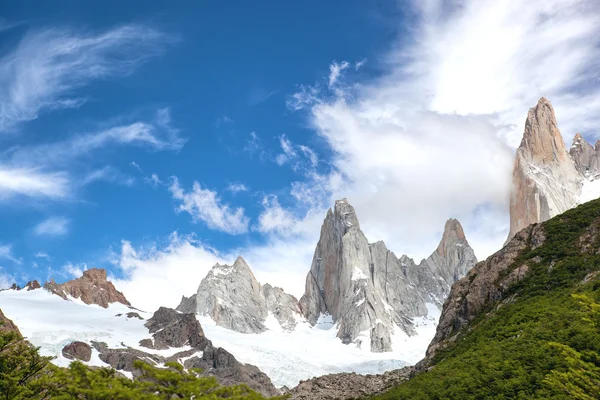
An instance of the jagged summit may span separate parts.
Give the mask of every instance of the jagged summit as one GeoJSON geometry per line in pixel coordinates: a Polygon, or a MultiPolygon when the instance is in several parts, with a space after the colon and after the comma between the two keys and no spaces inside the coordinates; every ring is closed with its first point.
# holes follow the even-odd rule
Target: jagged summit
{"type": "Polygon", "coordinates": [[[595,146],[590,145],[579,133],[577,133],[574,138],[569,153],[578,171],[586,177],[589,178],[595,178],[600,171],[600,141],[596,141],[595,146]]]}
{"type": "Polygon", "coordinates": [[[83,276],[79,278],[58,285],[54,280],[45,283],[43,288],[67,300],[69,296],[79,299],[87,304],[96,304],[102,307],[107,308],[109,304],[117,302],[131,307],[131,305],[122,292],[117,291],[112,282],[107,280],[107,273],[105,269],[92,268],[83,272],[83,276]]]}
{"type": "Polygon", "coordinates": [[[438,249],[427,259],[417,266],[411,258],[404,256],[399,260],[381,241],[370,244],[361,230],[355,210],[346,199],[335,201],[334,209],[328,211],[321,229],[321,235],[314,254],[311,269],[307,276],[305,293],[300,302],[303,314],[311,324],[315,324],[321,315],[326,314],[332,317],[338,328],[337,336],[344,342],[370,346],[372,352],[392,351],[392,337],[396,329],[400,329],[410,336],[416,334],[411,318],[426,316],[428,312],[427,303],[440,307],[453,282],[464,275],[476,261],[475,257],[465,238],[464,232],[457,220],[449,220],[438,249]]]}
{"type": "Polygon", "coordinates": [[[510,231],[507,241],[511,239],[515,234],[532,223],[543,221],[563,212],[577,204],[582,188],[582,178],[566,148],[556,120],[553,107],[546,98],[541,98],[535,107],[529,110],[522,141],[516,153],[513,171],[513,184],[510,199],[510,231]]]}
{"type": "Polygon", "coordinates": [[[210,316],[216,324],[232,330],[244,333],[259,333],[267,330],[266,321],[270,313],[274,316],[283,329],[293,329],[300,314],[299,302],[294,297],[286,293],[281,289],[267,284],[263,286],[257,280],[245,260],[240,255],[232,265],[226,265],[216,264],[201,282],[196,294],[188,298],[184,296],[177,310],[183,312],[191,312],[210,316]]]}

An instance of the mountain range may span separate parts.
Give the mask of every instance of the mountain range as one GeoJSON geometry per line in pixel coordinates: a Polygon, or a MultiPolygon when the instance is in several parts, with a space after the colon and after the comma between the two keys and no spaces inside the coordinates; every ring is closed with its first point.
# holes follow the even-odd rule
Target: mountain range
{"type": "MultiPolygon", "coordinates": [[[[423,372],[443,363],[447,355],[465,354],[460,345],[462,338],[472,338],[481,321],[495,321],[498,309],[511,309],[532,286],[544,281],[548,292],[561,279],[568,273],[578,277],[583,273],[565,261],[568,272],[556,268],[569,257],[587,253],[595,261],[597,244],[597,207],[577,208],[562,219],[553,218],[600,195],[600,141],[593,147],[578,133],[567,151],[550,102],[543,97],[528,113],[522,141],[516,152],[510,198],[510,232],[503,248],[479,264],[458,220],[448,219],[437,249],[418,263],[406,255],[397,256],[381,241],[370,243],[362,232],[356,211],[346,199],[337,200],[326,214],[306,278],[304,295],[299,299],[272,285],[258,282],[249,265],[240,255],[232,265],[216,264],[200,282],[196,293],[183,297],[176,310],[164,307],[152,313],[135,309],[107,278],[106,270],[89,269],[81,277],[64,283],[46,282],[43,286],[35,281],[0,292],[0,317],[9,329],[17,329],[44,354],[56,356],[55,364],[65,366],[75,358],[94,366],[111,366],[126,376],[135,378],[134,360],[142,360],[158,366],[174,360],[186,368],[199,368],[226,384],[242,382],[270,397],[289,390],[292,398],[343,398],[383,393],[401,381],[418,382],[423,372]],[[308,380],[315,376],[338,372],[379,373],[412,364],[416,366],[393,373],[356,378],[345,374],[308,380]],[[326,388],[336,381],[347,382],[346,389],[336,391],[335,397],[326,388]],[[575,243],[560,254],[566,243],[575,243]],[[548,275],[559,280],[548,282],[548,275]]],[[[582,279],[586,285],[597,280],[596,264],[589,264],[582,279]]],[[[525,327],[511,336],[518,339],[525,327]]]]}

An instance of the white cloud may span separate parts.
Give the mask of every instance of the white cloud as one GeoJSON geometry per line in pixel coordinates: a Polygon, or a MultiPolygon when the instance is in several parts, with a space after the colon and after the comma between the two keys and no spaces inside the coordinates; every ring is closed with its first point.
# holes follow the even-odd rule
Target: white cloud
{"type": "Polygon", "coordinates": [[[66,172],[45,172],[37,168],[11,167],[0,164],[0,201],[9,199],[15,196],[23,196],[37,198],[63,199],[68,197],[70,193],[70,181],[66,172]]]}
{"type": "Polygon", "coordinates": [[[111,166],[105,166],[105,167],[98,169],[92,171],[85,176],[82,183],[85,185],[98,181],[103,181],[115,183],[127,186],[133,186],[135,183],[135,179],[128,175],[124,174],[111,166]]]}
{"type": "Polygon", "coordinates": [[[53,216],[41,222],[34,227],[34,233],[39,236],[60,236],[68,234],[70,223],[71,222],[68,218],[64,217],[53,216]]]}
{"type": "Polygon", "coordinates": [[[0,244],[0,259],[10,260],[11,261],[17,264],[21,264],[23,260],[19,258],[19,259],[14,256],[12,250],[12,245],[2,244],[0,244]]]}
{"type": "Polygon", "coordinates": [[[228,205],[223,203],[217,193],[208,189],[203,189],[198,182],[194,182],[192,191],[186,193],[179,184],[178,179],[174,177],[169,188],[175,200],[179,200],[181,204],[176,208],[179,212],[184,211],[190,214],[194,221],[203,221],[209,228],[222,231],[231,234],[241,234],[248,231],[249,218],[244,215],[244,209],[240,207],[236,208],[232,208],[228,205]]]}
{"type": "MultiPolygon", "coordinates": [[[[310,124],[333,152],[332,171],[293,184],[297,194],[317,188],[321,199],[313,208],[345,196],[356,207],[363,230],[371,241],[383,239],[393,251],[418,258],[426,256],[437,246],[446,218],[456,217],[463,223],[468,238],[480,258],[501,247],[508,228],[508,208],[513,152],[520,139],[528,108],[535,105],[539,97],[546,96],[553,101],[562,130],[570,138],[576,130],[600,126],[597,71],[600,36],[600,11],[592,2],[555,1],[507,2],[465,1],[453,7],[438,1],[414,2],[419,16],[410,30],[412,38],[405,38],[383,58],[383,74],[376,79],[355,84],[343,80],[350,79],[335,62],[331,67],[329,81],[335,86],[328,92],[318,85],[303,87],[287,101],[291,110],[308,109],[310,124]]],[[[304,201],[315,201],[315,196],[300,196],[292,209],[308,205],[304,201]]]]}
{"type": "Polygon", "coordinates": [[[366,58],[359,61],[355,62],[354,67],[355,65],[355,71],[357,71],[364,66],[365,63],[366,65],[367,60],[366,58]]]}
{"type": "Polygon", "coordinates": [[[50,257],[48,253],[42,252],[37,252],[34,256],[34,257],[39,258],[43,258],[47,260],[48,261],[50,261],[50,257]]]}
{"type": "Polygon", "coordinates": [[[113,279],[114,283],[117,289],[123,292],[128,299],[134,306],[147,311],[155,311],[159,306],[175,307],[179,304],[182,295],[188,296],[195,294],[200,282],[216,262],[224,263],[215,250],[205,246],[189,236],[183,236],[173,233],[165,246],[152,245],[147,248],[134,248],[130,242],[123,240],[120,252],[115,257],[114,263],[121,268],[125,276],[123,279],[113,279]]]}
{"type": "Polygon", "coordinates": [[[262,149],[262,145],[260,139],[254,131],[249,134],[249,139],[246,140],[244,147],[244,151],[248,152],[248,153],[252,154],[261,149],[262,149]]]}
{"type": "Polygon", "coordinates": [[[134,168],[140,172],[140,173],[144,173],[140,166],[134,161],[132,161],[131,163],[130,161],[130,166],[134,168]]]}
{"type": "Polygon", "coordinates": [[[234,122],[231,118],[226,115],[224,115],[216,119],[214,126],[215,125],[216,128],[220,128],[223,125],[229,124],[233,124],[234,122]]]}
{"type": "Polygon", "coordinates": [[[281,166],[297,156],[297,154],[292,144],[287,138],[284,134],[279,137],[280,143],[283,153],[278,154],[275,159],[276,163],[281,166]]]}
{"type": "Polygon", "coordinates": [[[249,190],[247,186],[241,183],[231,183],[227,186],[227,190],[233,193],[234,194],[241,192],[245,192],[249,190]]]}
{"type": "Polygon", "coordinates": [[[158,185],[162,185],[164,184],[160,178],[159,179],[158,175],[153,173],[150,177],[144,177],[144,181],[147,183],[148,183],[154,187],[157,187],[158,185]]]}
{"type": "Polygon", "coordinates": [[[4,268],[0,265],[0,289],[4,289],[8,288],[13,285],[12,284],[16,282],[16,281],[15,277],[11,274],[4,272],[4,268]]]}
{"type": "Polygon", "coordinates": [[[121,145],[137,145],[156,150],[180,150],[187,140],[178,136],[178,130],[172,127],[169,109],[161,109],[156,112],[153,121],[140,121],[125,125],[120,125],[95,132],[79,134],[63,141],[24,147],[15,150],[12,155],[11,162],[15,164],[56,165],[66,164],[79,157],[88,155],[92,152],[112,144],[121,145]]]}
{"type": "Polygon", "coordinates": [[[173,38],[157,30],[139,25],[124,25],[100,33],[80,32],[64,29],[49,29],[27,33],[21,40],[16,48],[0,58],[0,132],[13,129],[20,122],[36,119],[41,111],[82,106],[85,99],[74,96],[74,90],[88,84],[92,81],[130,74],[149,59],[162,53],[167,44],[173,42],[173,38]]]}
{"type": "MultiPolygon", "coordinates": [[[[350,64],[346,61],[342,61],[341,63],[338,63],[334,61],[330,66],[330,72],[329,76],[328,85],[331,89],[334,86],[340,76],[341,72],[348,68],[350,64]]],[[[357,65],[356,69],[360,68],[357,65]]]]}
{"type": "Polygon", "coordinates": [[[69,278],[78,278],[82,277],[84,271],[88,269],[86,264],[84,263],[77,264],[73,264],[70,261],[61,268],[63,273],[69,278]]]}

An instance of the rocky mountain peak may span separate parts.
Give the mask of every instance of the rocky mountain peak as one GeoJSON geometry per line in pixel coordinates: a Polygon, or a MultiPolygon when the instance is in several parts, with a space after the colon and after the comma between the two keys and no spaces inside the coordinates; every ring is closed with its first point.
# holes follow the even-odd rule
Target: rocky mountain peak
{"type": "Polygon", "coordinates": [[[181,312],[192,312],[209,316],[219,325],[243,333],[259,333],[267,330],[265,323],[270,312],[277,319],[283,329],[293,329],[300,314],[300,307],[297,299],[278,288],[267,285],[261,285],[244,259],[240,255],[232,265],[226,265],[216,264],[201,282],[196,294],[188,298],[184,296],[177,310],[181,312]]]}
{"type": "Polygon", "coordinates": [[[552,105],[546,98],[542,97],[538,101],[537,105],[529,110],[522,141],[519,147],[519,151],[523,153],[529,159],[539,164],[545,164],[553,162],[560,163],[569,163],[570,161],[562,136],[559,130],[552,105]]]}
{"type": "MultiPolygon", "coordinates": [[[[571,157],[579,150],[572,148],[571,156],[567,151],[554,114],[554,109],[547,99],[541,98],[535,107],[529,110],[521,143],[517,150],[513,170],[513,182],[510,200],[510,230],[507,242],[518,232],[533,223],[544,221],[569,209],[577,203],[581,190],[581,180],[582,176],[571,157]]],[[[587,155],[580,160],[582,165],[586,163],[587,155]]],[[[576,137],[578,144],[580,139],[576,137]]]]}
{"type": "Polygon", "coordinates": [[[131,305],[122,292],[117,291],[112,282],[107,280],[107,272],[103,269],[93,268],[84,272],[82,277],[58,285],[54,280],[45,283],[43,287],[50,292],[59,296],[68,301],[69,296],[80,299],[87,304],[96,304],[102,307],[107,308],[109,304],[117,302],[131,307],[131,305]]]}
{"type": "Polygon", "coordinates": [[[458,221],[449,219],[440,245],[430,258],[417,265],[405,255],[400,260],[380,241],[370,244],[361,230],[355,210],[345,198],[335,202],[334,212],[329,211],[322,225],[320,238],[316,247],[310,271],[307,276],[305,293],[300,301],[303,314],[311,324],[315,324],[321,315],[330,315],[338,328],[337,336],[346,344],[353,343],[359,346],[369,343],[372,352],[392,351],[391,336],[397,328],[409,335],[415,334],[412,318],[426,316],[428,312],[427,302],[441,307],[444,295],[455,280],[461,278],[476,261],[475,257],[465,238],[464,232],[458,221]]]}
{"type": "Polygon", "coordinates": [[[600,141],[595,142],[597,143],[593,146],[586,141],[578,132],[574,138],[569,153],[574,164],[578,171],[585,177],[595,177],[600,171],[600,141]]]}
{"type": "Polygon", "coordinates": [[[437,253],[441,256],[445,256],[448,252],[448,248],[451,246],[461,245],[466,241],[466,237],[463,230],[462,226],[458,220],[451,218],[446,222],[442,238],[436,250],[437,253]]]}
{"type": "Polygon", "coordinates": [[[345,229],[344,228],[344,233],[350,229],[360,229],[359,222],[355,210],[352,205],[349,204],[346,198],[335,201],[333,216],[334,216],[335,220],[339,221],[345,229]]]}

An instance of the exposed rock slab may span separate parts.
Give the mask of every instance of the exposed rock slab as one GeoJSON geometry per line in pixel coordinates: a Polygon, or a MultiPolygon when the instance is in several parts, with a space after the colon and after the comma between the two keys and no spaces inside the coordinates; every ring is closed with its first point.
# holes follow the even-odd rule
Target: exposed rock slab
{"type": "Polygon", "coordinates": [[[102,307],[107,308],[109,304],[117,302],[131,307],[131,305],[122,292],[117,291],[112,282],[108,281],[106,270],[94,268],[83,272],[83,276],[79,278],[66,282],[62,284],[58,284],[53,280],[44,284],[44,289],[67,300],[69,296],[79,299],[87,304],[96,304],[102,307]]]}
{"type": "Polygon", "coordinates": [[[596,141],[595,145],[593,146],[586,141],[578,132],[574,138],[569,153],[574,163],[577,170],[586,177],[596,177],[600,171],[600,141],[596,141]]]}

